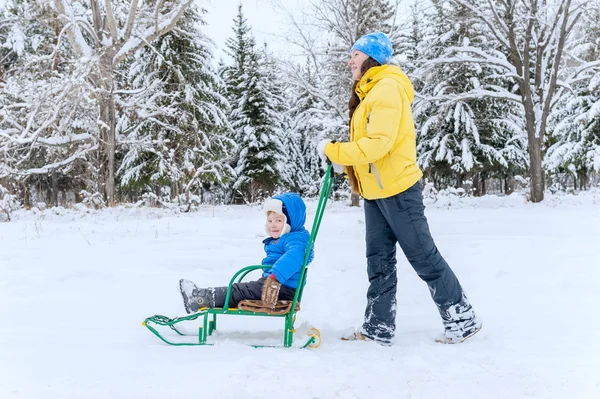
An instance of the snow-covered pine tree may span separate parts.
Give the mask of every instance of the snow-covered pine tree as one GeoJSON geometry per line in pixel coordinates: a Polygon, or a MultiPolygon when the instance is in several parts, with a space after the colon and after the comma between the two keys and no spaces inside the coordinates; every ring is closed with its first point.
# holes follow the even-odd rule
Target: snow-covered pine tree
{"type": "Polygon", "coordinates": [[[237,203],[258,201],[271,194],[277,186],[280,178],[277,166],[280,148],[279,137],[280,122],[277,117],[279,99],[269,97],[267,79],[264,65],[265,61],[256,47],[254,38],[245,18],[240,3],[233,27],[234,36],[227,39],[226,44],[233,63],[223,69],[222,73],[227,89],[227,97],[231,106],[229,120],[233,130],[232,137],[238,146],[232,165],[235,172],[234,182],[231,187],[231,201],[237,203]]]}
{"type": "Polygon", "coordinates": [[[560,95],[556,109],[551,115],[550,122],[549,147],[545,156],[545,165],[551,173],[554,183],[558,183],[563,189],[570,185],[565,178],[572,179],[574,189],[588,189],[590,182],[590,178],[595,174],[600,173],[600,61],[600,2],[596,0],[589,3],[586,12],[582,14],[574,40],[569,45],[569,54],[574,56],[588,64],[597,64],[584,70],[574,71],[573,78],[566,82],[569,86],[569,90],[561,89],[558,94],[560,95]]]}
{"type": "Polygon", "coordinates": [[[226,134],[228,104],[223,95],[224,86],[213,63],[212,43],[200,29],[205,23],[202,16],[206,11],[193,5],[187,9],[175,28],[152,43],[152,48],[142,48],[122,70],[126,80],[121,85],[128,88],[118,93],[117,101],[122,111],[117,124],[117,132],[123,155],[118,172],[122,192],[135,199],[145,192],[174,197],[185,194],[184,200],[189,202],[190,194],[200,194],[201,201],[207,200],[205,191],[215,185],[211,191],[223,184],[231,174],[226,159],[233,144],[226,134]]]}
{"type": "Polygon", "coordinates": [[[277,172],[279,177],[276,188],[280,188],[282,184],[282,175],[285,174],[290,162],[290,154],[286,146],[288,139],[289,127],[291,123],[289,112],[289,105],[287,99],[288,83],[280,66],[280,62],[269,49],[266,42],[264,43],[259,53],[260,57],[260,75],[261,80],[259,86],[263,88],[262,92],[267,101],[267,107],[265,107],[265,112],[267,116],[267,123],[270,127],[272,137],[277,147],[275,155],[277,172]]]}
{"type": "Polygon", "coordinates": [[[526,165],[525,137],[520,115],[515,105],[501,98],[477,97],[477,91],[509,86],[510,82],[502,76],[496,67],[467,61],[447,63],[445,57],[448,48],[460,46],[472,46],[490,51],[490,47],[495,45],[493,38],[488,38],[478,29],[479,25],[468,10],[449,2],[432,0],[433,10],[427,17],[429,29],[426,36],[415,50],[424,58],[413,75],[420,89],[413,108],[418,135],[418,161],[425,173],[438,186],[465,186],[468,190],[475,179],[475,195],[485,194],[485,180],[490,177],[506,178],[510,168],[513,172],[526,165]]]}
{"type": "MultiPolygon", "coordinates": [[[[286,115],[289,122],[283,142],[283,146],[289,158],[282,169],[282,183],[286,189],[310,196],[318,194],[320,187],[320,173],[321,163],[316,148],[319,132],[323,130],[323,122],[319,116],[322,112],[318,107],[318,102],[304,86],[291,86],[288,91],[289,110],[286,115]]],[[[308,58],[303,68],[298,70],[310,87],[316,87],[316,72],[311,68],[311,63],[308,58]]]]}

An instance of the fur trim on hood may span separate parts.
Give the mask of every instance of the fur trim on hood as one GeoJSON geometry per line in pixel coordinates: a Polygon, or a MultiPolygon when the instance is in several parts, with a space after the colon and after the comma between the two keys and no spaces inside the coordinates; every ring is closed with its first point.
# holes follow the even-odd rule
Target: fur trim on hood
{"type": "MultiPolygon", "coordinates": [[[[291,231],[291,226],[289,223],[288,216],[285,214],[288,213],[284,211],[284,206],[283,202],[279,199],[273,198],[266,200],[263,206],[263,210],[268,217],[269,212],[273,212],[284,217],[285,224],[281,236],[291,231]]],[[[265,231],[270,237],[270,233],[268,227],[268,222],[265,222],[265,231]]]]}

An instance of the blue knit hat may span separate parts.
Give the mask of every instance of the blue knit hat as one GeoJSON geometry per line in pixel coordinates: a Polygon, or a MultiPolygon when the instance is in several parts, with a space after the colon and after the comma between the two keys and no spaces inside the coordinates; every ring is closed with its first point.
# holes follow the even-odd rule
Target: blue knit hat
{"type": "Polygon", "coordinates": [[[386,64],[391,59],[393,51],[392,48],[392,44],[388,37],[383,32],[375,32],[364,35],[355,42],[351,49],[360,51],[371,57],[381,64],[386,64]]]}

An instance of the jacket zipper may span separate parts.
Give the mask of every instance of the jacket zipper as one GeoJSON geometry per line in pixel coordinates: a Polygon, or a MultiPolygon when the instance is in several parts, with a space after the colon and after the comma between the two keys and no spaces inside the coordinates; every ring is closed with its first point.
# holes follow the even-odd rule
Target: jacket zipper
{"type": "Polygon", "coordinates": [[[378,185],[380,189],[383,189],[383,186],[380,179],[378,174],[377,171],[372,163],[369,163],[369,173],[371,173],[371,169],[372,170],[374,174],[378,185]]]}

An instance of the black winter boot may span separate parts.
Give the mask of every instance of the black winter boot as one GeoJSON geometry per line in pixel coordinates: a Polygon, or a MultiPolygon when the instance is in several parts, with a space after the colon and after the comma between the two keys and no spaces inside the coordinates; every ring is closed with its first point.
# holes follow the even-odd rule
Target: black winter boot
{"type": "Polygon", "coordinates": [[[199,288],[190,280],[181,279],[179,282],[180,291],[183,299],[185,309],[188,314],[198,312],[200,308],[212,307],[212,294],[210,289],[199,288]]]}

